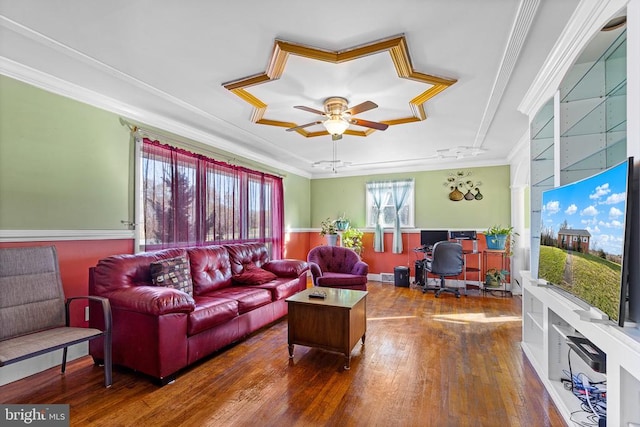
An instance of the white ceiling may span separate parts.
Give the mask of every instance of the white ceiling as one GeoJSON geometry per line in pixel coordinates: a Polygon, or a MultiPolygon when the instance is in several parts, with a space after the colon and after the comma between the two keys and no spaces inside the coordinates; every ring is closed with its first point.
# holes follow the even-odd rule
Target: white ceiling
{"type": "MultiPolygon", "coordinates": [[[[276,38],[335,52],[396,35],[405,35],[414,71],[458,81],[425,103],[426,121],[395,125],[364,137],[345,135],[337,144],[337,158],[352,165],[339,171],[337,176],[503,164],[526,134],[529,118],[516,110],[575,8],[579,0],[380,0],[307,2],[292,0],[215,2],[200,0],[172,1],[0,0],[0,69],[1,73],[115,112],[128,119],[163,129],[269,165],[274,169],[312,177],[335,176],[331,171],[312,167],[313,162],[332,159],[331,136],[307,138],[283,128],[252,123],[252,106],[224,88],[222,84],[266,71],[276,38]]],[[[246,89],[268,105],[265,117],[301,124],[314,121],[319,117],[292,107],[299,104],[322,110],[322,101],[329,96],[346,96],[351,106],[370,99],[380,107],[357,116],[367,120],[385,120],[412,115],[408,101],[428,88],[424,83],[398,78],[388,53],[384,52],[338,65],[290,55],[281,79],[246,89]]]]}

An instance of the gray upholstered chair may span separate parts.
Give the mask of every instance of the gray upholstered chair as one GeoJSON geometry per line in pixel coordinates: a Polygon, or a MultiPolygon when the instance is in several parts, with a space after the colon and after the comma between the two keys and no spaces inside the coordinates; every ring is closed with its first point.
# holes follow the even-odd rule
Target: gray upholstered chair
{"type": "Polygon", "coordinates": [[[367,286],[368,264],[362,261],[356,252],[351,249],[337,246],[319,246],[310,250],[307,259],[312,276],[314,286],[330,287],[357,290],[366,290],[367,286]]]}
{"type": "Polygon", "coordinates": [[[59,268],[56,249],[52,246],[0,248],[0,326],[0,367],[63,348],[61,372],[66,372],[67,347],[101,337],[104,341],[104,375],[105,387],[110,387],[112,383],[111,350],[111,311],[108,299],[95,296],[84,296],[65,299],[59,268]],[[86,299],[101,303],[104,328],[100,329],[77,327],[70,327],[70,304],[79,299],[86,299]]]}
{"type": "MultiPolygon", "coordinates": [[[[446,241],[436,242],[433,248],[431,257],[427,259],[425,266],[425,270],[430,273],[439,276],[440,284],[440,288],[431,288],[435,291],[435,296],[439,297],[442,292],[449,292],[454,293],[457,298],[461,296],[458,288],[448,287],[445,286],[445,277],[457,276],[462,273],[464,266],[464,262],[463,249],[461,244],[454,242],[446,241]]],[[[430,289],[425,285],[423,288],[423,294],[430,289]]]]}

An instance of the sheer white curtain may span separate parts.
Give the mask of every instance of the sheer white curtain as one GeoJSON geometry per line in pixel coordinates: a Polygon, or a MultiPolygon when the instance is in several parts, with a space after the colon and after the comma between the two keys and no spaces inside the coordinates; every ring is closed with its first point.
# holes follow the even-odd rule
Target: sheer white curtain
{"type": "Polygon", "coordinates": [[[385,182],[371,182],[367,184],[367,189],[371,195],[373,203],[375,221],[374,244],[374,252],[384,252],[384,232],[382,224],[383,220],[383,213],[384,199],[387,194],[388,187],[385,182]]]}
{"type": "Polygon", "coordinates": [[[391,182],[391,191],[393,204],[395,212],[394,213],[394,225],[393,238],[392,253],[403,253],[403,247],[401,229],[400,211],[410,194],[411,180],[403,180],[401,181],[395,181],[391,182]]]}

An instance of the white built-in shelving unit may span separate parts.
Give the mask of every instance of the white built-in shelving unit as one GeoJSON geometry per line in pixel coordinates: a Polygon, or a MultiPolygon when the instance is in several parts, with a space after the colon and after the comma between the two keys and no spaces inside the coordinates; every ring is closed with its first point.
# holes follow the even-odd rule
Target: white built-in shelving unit
{"type": "MultiPolygon", "coordinates": [[[[539,249],[541,195],[544,190],[576,181],[606,169],[634,155],[636,171],[640,170],[640,14],[640,0],[582,0],[571,20],[523,102],[520,109],[530,115],[531,159],[530,167],[531,247],[530,271],[521,271],[523,314],[522,348],[568,424],[574,426],[575,411],[581,411],[580,402],[562,383],[561,378],[566,378],[570,356],[573,373],[583,372],[593,381],[607,379],[607,426],[627,426],[640,423],[640,327],[628,320],[622,328],[612,321],[602,321],[598,315],[586,315],[581,304],[550,287],[540,286],[536,277],[539,249]],[[584,336],[607,355],[606,374],[595,372],[574,352],[569,351],[566,336],[584,336]],[[627,14],[627,26],[607,33],[599,31],[611,18],[627,14]]],[[[632,224],[632,257],[630,261],[630,287],[640,293],[640,224],[632,224]]]]}

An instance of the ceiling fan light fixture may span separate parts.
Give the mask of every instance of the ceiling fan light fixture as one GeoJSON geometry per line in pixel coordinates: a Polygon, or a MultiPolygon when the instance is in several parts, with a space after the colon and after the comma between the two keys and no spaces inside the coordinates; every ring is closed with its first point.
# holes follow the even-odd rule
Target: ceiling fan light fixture
{"type": "Polygon", "coordinates": [[[329,119],[322,122],[328,133],[332,135],[342,135],[346,131],[349,126],[349,122],[340,116],[338,115],[332,115],[329,119]]]}

